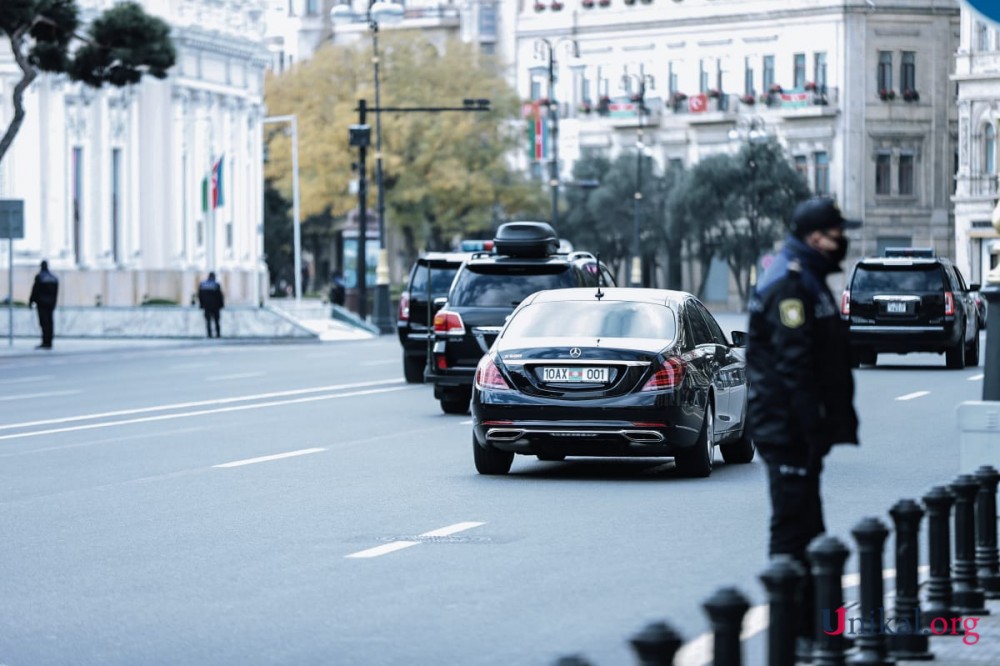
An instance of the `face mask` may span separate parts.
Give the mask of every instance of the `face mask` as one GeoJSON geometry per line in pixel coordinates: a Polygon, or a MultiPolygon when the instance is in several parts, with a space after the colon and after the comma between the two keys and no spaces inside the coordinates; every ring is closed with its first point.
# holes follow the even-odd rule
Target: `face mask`
{"type": "Polygon", "coordinates": [[[837,245],[836,249],[826,254],[834,263],[839,264],[844,260],[847,254],[849,242],[847,238],[841,237],[842,238],[832,239],[837,245]]]}

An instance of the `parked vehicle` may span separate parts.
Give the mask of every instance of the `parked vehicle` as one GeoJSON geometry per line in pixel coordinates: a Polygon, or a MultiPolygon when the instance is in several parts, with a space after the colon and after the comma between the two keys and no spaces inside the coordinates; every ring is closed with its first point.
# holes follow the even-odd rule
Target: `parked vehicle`
{"type": "Polygon", "coordinates": [[[745,431],[747,379],[743,349],[746,333],[736,332],[731,343],[711,313],[690,293],[656,289],[614,288],[546,290],[529,296],[515,311],[487,355],[477,365],[472,399],[474,463],[480,474],[507,474],[515,454],[538,456],[539,460],[558,461],[568,456],[672,456],[679,471],[685,475],[703,477],[711,474],[718,445],[727,463],[749,463],[756,449],[745,431]]]}

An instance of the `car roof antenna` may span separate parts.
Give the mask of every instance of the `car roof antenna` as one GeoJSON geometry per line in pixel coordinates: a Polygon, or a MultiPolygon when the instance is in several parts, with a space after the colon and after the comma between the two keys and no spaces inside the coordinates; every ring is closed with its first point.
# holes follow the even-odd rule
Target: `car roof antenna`
{"type": "Polygon", "coordinates": [[[599,301],[603,298],[604,294],[601,290],[603,279],[603,273],[601,270],[600,256],[600,252],[596,253],[597,266],[598,278],[598,282],[597,291],[595,295],[599,301]]]}

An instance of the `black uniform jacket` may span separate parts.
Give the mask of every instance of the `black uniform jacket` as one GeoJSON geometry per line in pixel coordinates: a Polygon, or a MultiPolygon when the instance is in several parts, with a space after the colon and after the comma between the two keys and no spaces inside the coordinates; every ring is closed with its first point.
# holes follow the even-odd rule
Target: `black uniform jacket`
{"type": "Polygon", "coordinates": [[[836,443],[858,443],[858,420],[853,406],[854,386],[850,362],[850,349],[847,324],[841,320],[837,305],[825,281],[826,276],[840,268],[795,237],[790,237],[782,251],[761,278],[751,299],[747,365],[749,381],[748,420],[751,435],[756,441],[775,445],[808,446],[811,453],[823,456],[836,443]]]}
{"type": "Polygon", "coordinates": [[[53,309],[56,307],[58,292],[58,278],[47,270],[43,270],[36,275],[29,300],[29,304],[34,304],[40,308],[53,309]]]}
{"type": "Polygon", "coordinates": [[[200,307],[208,312],[217,312],[224,307],[224,300],[222,290],[218,282],[206,279],[200,283],[198,295],[200,307]]]}

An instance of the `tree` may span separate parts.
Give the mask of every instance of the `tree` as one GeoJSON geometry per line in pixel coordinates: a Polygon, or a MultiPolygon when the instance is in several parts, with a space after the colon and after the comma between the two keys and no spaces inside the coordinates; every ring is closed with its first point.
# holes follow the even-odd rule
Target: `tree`
{"type": "Polygon", "coordinates": [[[106,84],[121,87],[136,83],[146,74],[163,79],[175,62],[176,53],[169,35],[171,29],[163,20],[146,14],[140,5],[134,2],[124,2],[108,9],[88,26],[86,35],[78,35],[79,9],[75,0],[1,0],[0,5],[0,32],[8,38],[13,57],[22,74],[12,91],[13,117],[0,141],[0,162],[13,142],[26,116],[23,101],[25,92],[40,72],[65,73],[73,80],[97,88],[106,84]]]}
{"type": "Polygon", "coordinates": [[[292,204],[282,197],[271,181],[267,179],[264,190],[264,222],[263,226],[264,238],[264,251],[268,268],[270,285],[278,285],[283,278],[288,285],[294,283],[293,228],[290,212],[292,204]]]}
{"type": "MultiPolygon", "coordinates": [[[[419,246],[448,245],[453,237],[488,233],[498,222],[513,216],[536,217],[546,209],[544,191],[510,166],[508,156],[524,141],[518,126],[520,102],[505,80],[500,63],[457,40],[448,40],[439,50],[419,34],[399,29],[380,36],[380,91],[382,107],[459,107],[465,98],[489,98],[492,106],[490,112],[408,113],[382,112],[383,171],[386,196],[386,224],[408,241],[407,259],[415,255],[419,246]]],[[[374,88],[370,46],[327,46],[283,76],[268,76],[264,95],[270,113],[297,113],[299,121],[300,157],[300,199],[303,216],[328,213],[339,218],[357,206],[357,196],[347,190],[358,151],[348,146],[348,126],[358,122],[358,99],[364,99],[374,107],[374,88]]],[[[267,174],[283,192],[291,192],[289,137],[276,133],[270,141],[267,174]]],[[[376,191],[373,175],[368,173],[369,191],[368,209],[374,211],[376,191]]],[[[371,126],[374,149],[374,112],[365,120],[371,126]]]]}

